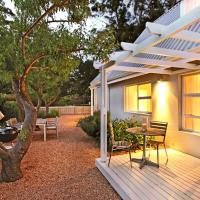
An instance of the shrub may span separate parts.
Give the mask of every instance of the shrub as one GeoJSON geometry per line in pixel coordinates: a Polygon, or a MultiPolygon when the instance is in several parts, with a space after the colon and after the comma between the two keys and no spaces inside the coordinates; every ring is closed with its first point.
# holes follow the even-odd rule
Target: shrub
{"type": "Polygon", "coordinates": [[[93,116],[89,116],[81,119],[79,120],[78,125],[79,126],[90,136],[94,137],[98,137],[100,132],[100,112],[98,111],[99,112],[95,112],[93,116]]]}
{"type": "Polygon", "coordinates": [[[3,121],[5,121],[11,118],[17,118],[18,120],[19,113],[19,109],[16,102],[15,101],[11,101],[9,102],[5,102],[3,105],[2,112],[5,116],[5,118],[3,118],[3,121]]]}
{"type": "Polygon", "coordinates": [[[115,140],[119,140],[132,141],[136,143],[141,142],[142,138],[142,136],[138,135],[134,135],[127,132],[126,133],[126,129],[133,127],[139,126],[140,124],[136,118],[127,118],[129,119],[120,120],[122,119],[118,120],[120,119],[115,119],[113,122],[113,126],[115,138],[115,140]]]}
{"type": "Polygon", "coordinates": [[[56,109],[51,109],[48,114],[48,117],[53,118],[57,117],[58,115],[59,117],[59,111],[56,109]]]}
{"type": "MultiPolygon", "coordinates": [[[[54,118],[58,116],[59,116],[59,111],[57,109],[53,109],[49,111],[48,116],[50,118],[54,118]]],[[[38,118],[42,118],[45,119],[46,117],[46,112],[42,110],[40,112],[39,110],[38,117],[38,118]]]]}
{"type": "Polygon", "coordinates": [[[42,118],[45,119],[46,117],[45,111],[42,111],[42,110],[38,112],[38,118],[42,118]]]}
{"type": "MultiPolygon", "coordinates": [[[[140,125],[140,122],[135,118],[132,118],[123,120],[116,119],[112,122],[115,136],[115,140],[123,140],[136,142],[140,142],[142,139],[142,137],[140,136],[133,135],[126,132],[126,129],[140,125]]],[[[79,126],[90,136],[95,137],[98,141],[100,137],[100,112],[98,111],[99,112],[95,112],[93,116],[86,117],[82,119],[79,120],[78,125],[79,126]]],[[[108,122],[110,119],[110,113],[108,113],[108,122]]],[[[110,134],[108,131],[108,139],[110,134]]]]}

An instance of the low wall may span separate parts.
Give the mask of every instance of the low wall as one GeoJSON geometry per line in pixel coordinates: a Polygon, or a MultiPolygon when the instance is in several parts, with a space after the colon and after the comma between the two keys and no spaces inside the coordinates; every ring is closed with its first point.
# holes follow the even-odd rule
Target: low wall
{"type": "MultiPolygon", "coordinates": [[[[78,114],[82,115],[86,115],[90,114],[91,110],[91,107],[89,106],[57,106],[53,107],[49,107],[49,111],[53,109],[54,111],[54,109],[59,111],[59,115],[80,115],[78,114]]],[[[41,107],[40,110],[40,111],[44,111],[46,110],[45,107],[41,107]]]]}

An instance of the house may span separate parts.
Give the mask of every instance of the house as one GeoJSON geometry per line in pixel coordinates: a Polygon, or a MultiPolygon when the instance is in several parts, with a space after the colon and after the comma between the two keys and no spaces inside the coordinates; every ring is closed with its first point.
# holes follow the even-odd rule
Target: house
{"type": "MultiPolygon", "coordinates": [[[[124,50],[119,52],[115,52],[110,55],[110,61],[106,63],[95,63],[94,66],[100,70],[100,74],[91,82],[91,112],[101,109],[101,157],[97,161],[98,169],[101,164],[105,168],[104,164],[107,160],[107,110],[110,111],[112,119],[118,118],[122,119],[134,116],[135,115],[144,117],[147,120],[155,120],[168,122],[167,139],[167,147],[200,158],[200,62],[200,0],[183,0],[166,13],[153,22],[147,22],[145,30],[141,34],[134,43],[124,43],[123,41],[121,45],[124,50]]],[[[108,176],[110,168],[103,172],[109,181],[113,178],[112,173],[108,176]]],[[[121,188],[118,184],[115,188],[121,188]]],[[[125,198],[122,191],[121,196],[125,198]]]]}

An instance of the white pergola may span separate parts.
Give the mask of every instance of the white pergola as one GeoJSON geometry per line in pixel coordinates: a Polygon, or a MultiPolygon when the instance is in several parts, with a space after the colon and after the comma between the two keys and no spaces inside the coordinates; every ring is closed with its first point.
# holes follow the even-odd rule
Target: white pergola
{"type": "MultiPolygon", "coordinates": [[[[186,8],[188,0],[182,1],[180,6],[181,12],[180,17],[176,20],[168,25],[162,25],[158,23],[153,23],[147,22],[145,31],[148,31],[148,35],[145,39],[138,43],[126,43],[122,42],[121,45],[124,51],[114,53],[110,55],[110,62],[106,63],[95,63],[94,67],[100,70],[101,78],[100,82],[101,84],[101,153],[101,161],[106,163],[107,155],[107,104],[108,88],[107,73],[114,70],[121,71],[134,72],[133,77],[139,76],[150,73],[163,74],[171,75],[185,72],[193,70],[200,70],[200,1],[190,0],[191,4],[194,1],[195,5],[193,9],[186,12],[186,8]],[[188,45],[192,48],[182,48],[188,45]],[[169,43],[174,47],[168,48],[169,43]],[[193,31],[194,29],[198,31],[193,31]]],[[[92,110],[93,113],[93,95],[91,98],[92,110]]]]}

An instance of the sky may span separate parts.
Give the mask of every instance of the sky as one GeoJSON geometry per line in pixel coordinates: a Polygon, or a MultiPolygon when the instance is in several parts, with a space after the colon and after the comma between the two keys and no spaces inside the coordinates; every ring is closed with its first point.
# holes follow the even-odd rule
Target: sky
{"type": "MultiPolygon", "coordinates": [[[[107,23],[105,23],[103,18],[91,18],[90,16],[90,18],[86,20],[86,30],[90,31],[91,30],[95,28],[98,30],[105,28],[106,24],[107,23]]],[[[10,0],[4,0],[6,7],[10,8],[14,13],[15,10],[14,5],[12,1],[10,0]]],[[[64,15],[63,13],[58,13],[57,16],[58,19],[63,19],[64,15]]],[[[55,25],[56,24],[52,25],[54,27],[55,25]]]]}

